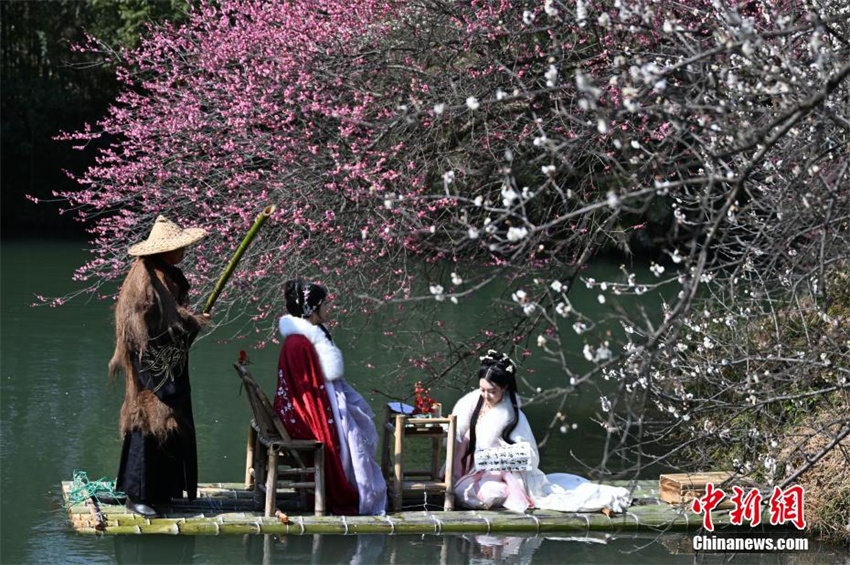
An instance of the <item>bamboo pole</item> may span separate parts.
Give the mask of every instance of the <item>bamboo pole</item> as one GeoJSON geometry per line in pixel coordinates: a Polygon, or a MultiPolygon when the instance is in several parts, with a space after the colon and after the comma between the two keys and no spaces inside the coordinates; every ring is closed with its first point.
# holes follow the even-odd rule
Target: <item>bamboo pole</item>
{"type": "Polygon", "coordinates": [[[276,497],[276,486],[278,455],[277,449],[273,446],[268,449],[268,466],[266,474],[266,494],[264,516],[269,517],[274,516],[276,497]]]}
{"type": "Polygon", "coordinates": [[[275,205],[269,205],[263,209],[256,219],[254,223],[243,240],[238,247],[215,286],[203,309],[203,313],[209,313],[229,279],[235,270],[244,253],[250,245],[260,229],[267,219],[276,209],[275,205]]]}
{"type": "Polygon", "coordinates": [[[324,459],[325,461],[324,445],[321,444],[317,446],[314,457],[314,466],[315,470],[314,474],[315,488],[315,507],[314,512],[316,516],[324,516],[326,508],[325,495],[325,470],[324,459]]]}
{"type": "MultiPolygon", "coordinates": [[[[340,517],[301,515],[292,517],[290,524],[284,524],[275,518],[265,518],[253,513],[182,518],[166,518],[137,521],[110,518],[104,532],[95,531],[93,520],[86,511],[85,518],[73,523],[74,529],[81,533],[125,534],[130,533],[155,534],[282,534],[286,535],[335,534],[394,534],[521,533],[585,532],[591,531],[608,532],[640,531],[649,532],[660,530],[683,531],[700,529],[702,523],[700,517],[676,510],[666,505],[633,507],[634,512],[609,517],[601,513],[564,513],[537,510],[531,515],[503,511],[405,512],[378,517],[366,516],[349,516],[344,523],[340,517]]],[[[715,524],[728,529],[730,521],[727,513],[713,513],[715,524]]],[[[728,530],[749,530],[750,526],[746,523],[728,530]]],[[[768,528],[780,532],[782,526],[768,528]]]]}
{"type": "Polygon", "coordinates": [[[446,487],[446,491],[444,503],[444,511],[448,511],[453,510],[454,504],[454,468],[456,440],[456,424],[457,418],[456,414],[450,414],[447,435],[446,471],[444,480],[446,487]]]}
{"type": "MultiPolygon", "coordinates": [[[[85,505],[88,507],[94,522],[94,526],[97,531],[102,531],[106,529],[106,521],[104,515],[101,510],[98,502],[95,496],[88,490],[88,485],[83,490],[86,496],[85,505]]],[[[83,479],[85,482],[85,486],[89,484],[87,479],[83,479]]]]}
{"type": "Polygon", "coordinates": [[[254,467],[255,445],[257,441],[257,433],[253,426],[249,424],[249,431],[246,449],[245,485],[247,490],[254,489],[255,479],[254,467]]]}
{"type": "Polygon", "coordinates": [[[396,415],[395,419],[394,464],[393,507],[394,511],[400,511],[402,507],[403,469],[403,446],[405,419],[405,415],[396,415]]]}
{"type": "Polygon", "coordinates": [[[381,446],[380,450],[381,454],[381,462],[380,464],[383,477],[386,482],[389,482],[389,434],[391,426],[390,423],[390,411],[389,406],[385,406],[384,411],[384,416],[381,441],[381,446]]]}

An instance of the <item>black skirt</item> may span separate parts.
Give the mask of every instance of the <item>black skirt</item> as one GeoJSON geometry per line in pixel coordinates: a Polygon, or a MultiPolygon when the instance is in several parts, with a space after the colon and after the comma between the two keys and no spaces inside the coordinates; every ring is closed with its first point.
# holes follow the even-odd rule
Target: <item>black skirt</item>
{"type": "Polygon", "coordinates": [[[169,434],[164,442],[160,443],[159,439],[152,435],[146,435],[137,430],[125,434],[116,488],[125,493],[133,500],[154,503],[166,502],[174,498],[181,499],[185,490],[190,501],[197,497],[197,451],[190,405],[187,419],[184,411],[180,429],[169,434]]]}

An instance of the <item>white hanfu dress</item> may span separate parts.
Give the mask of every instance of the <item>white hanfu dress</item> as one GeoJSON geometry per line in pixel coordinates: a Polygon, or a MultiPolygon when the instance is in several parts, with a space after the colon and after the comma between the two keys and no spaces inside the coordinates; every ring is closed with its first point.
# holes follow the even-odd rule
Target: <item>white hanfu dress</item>
{"type": "MultiPolygon", "coordinates": [[[[608,508],[615,512],[622,512],[630,505],[632,497],[628,489],[593,483],[582,477],[565,473],[545,474],[539,470],[539,454],[536,441],[525,415],[519,410],[519,421],[509,436],[513,442],[528,442],[531,447],[531,471],[475,471],[470,458],[464,458],[468,448],[470,425],[473,411],[480,397],[479,391],[475,390],[462,397],[451,411],[457,416],[455,463],[454,469],[456,502],[468,508],[479,509],[503,507],[513,511],[522,512],[529,508],[547,509],[565,512],[593,512],[608,508]]],[[[502,400],[478,419],[476,427],[476,450],[508,445],[501,437],[503,430],[513,421],[513,410],[509,396],[505,394],[502,400]]]]}

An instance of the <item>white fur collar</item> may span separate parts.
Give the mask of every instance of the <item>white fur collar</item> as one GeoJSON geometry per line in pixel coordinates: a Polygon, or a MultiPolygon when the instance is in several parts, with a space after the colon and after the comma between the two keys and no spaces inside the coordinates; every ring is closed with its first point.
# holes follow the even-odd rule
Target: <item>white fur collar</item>
{"type": "MultiPolygon", "coordinates": [[[[506,427],[512,422],[514,417],[513,410],[509,395],[505,395],[499,403],[478,419],[476,426],[476,444],[478,448],[494,447],[499,444],[498,440],[506,427]]],[[[457,402],[452,411],[457,417],[457,441],[462,441],[470,426],[472,414],[480,396],[479,390],[473,390],[464,396],[457,402]]],[[[520,410],[520,421],[511,436],[512,440],[519,432],[527,427],[524,416],[520,410]]],[[[517,396],[517,404],[521,407],[521,400],[517,396]]]]}
{"type": "Polygon", "coordinates": [[[342,352],[328,338],[320,327],[315,325],[304,319],[287,315],[280,318],[279,323],[279,332],[284,339],[290,335],[301,335],[307,338],[316,350],[325,379],[329,381],[333,381],[343,377],[344,371],[342,352]]]}

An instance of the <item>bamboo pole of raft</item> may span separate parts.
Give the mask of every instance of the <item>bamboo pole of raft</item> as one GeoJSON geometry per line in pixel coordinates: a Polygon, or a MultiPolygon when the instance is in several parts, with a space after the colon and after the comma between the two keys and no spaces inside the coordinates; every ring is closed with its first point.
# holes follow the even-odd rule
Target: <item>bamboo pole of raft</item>
{"type": "Polygon", "coordinates": [[[235,270],[243,255],[252,242],[259,230],[268,218],[276,209],[275,205],[269,205],[263,209],[256,219],[254,223],[243,240],[238,247],[215,286],[203,309],[203,313],[209,313],[229,279],[235,270]]]}
{"type": "MultiPolygon", "coordinates": [[[[199,486],[198,495],[200,502],[173,501],[164,518],[148,519],[130,513],[124,506],[105,504],[100,509],[106,514],[105,529],[98,531],[96,518],[86,500],[69,504],[74,482],[62,482],[62,491],[74,530],[83,534],[105,534],[110,535],[139,534],[221,535],[234,534],[304,535],[319,534],[408,534],[517,533],[541,534],[561,532],[643,532],[653,536],[658,530],[691,531],[702,528],[702,518],[692,513],[688,505],[672,505],[659,501],[658,480],[634,481],[610,481],[602,484],[631,488],[637,502],[625,512],[607,516],[602,513],[565,513],[548,510],[536,510],[530,514],[521,514],[508,511],[413,511],[383,516],[352,516],[344,518],[332,516],[311,516],[305,507],[303,516],[290,514],[289,523],[282,523],[277,517],[263,517],[262,513],[253,510],[253,493],[245,489],[243,483],[206,483],[199,486]]],[[[731,531],[750,531],[751,527],[746,521],[741,525],[731,525],[730,512],[715,512],[711,513],[715,524],[731,531]]],[[[783,531],[784,526],[770,526],[771,531],[783,531]]]]}
{"type": "MultiPolygon", "coordinates": [[[[88,508],[94,521],[94,529],[99,532],[106,530],[106,522],[103,513],[100,508],[96,497],[89,491],[87,486],[83,488],[86,497],[85,504],[88,508]]],[[[85,485],[88,485],[88,480],[83,479],[85,485]]]]}

